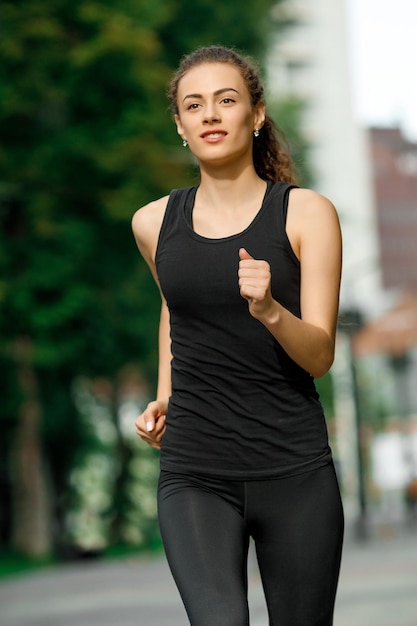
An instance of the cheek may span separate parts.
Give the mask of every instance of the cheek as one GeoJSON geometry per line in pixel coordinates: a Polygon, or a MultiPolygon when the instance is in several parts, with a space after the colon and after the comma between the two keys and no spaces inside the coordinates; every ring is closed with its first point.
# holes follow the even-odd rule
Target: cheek
{"type": "Polygon", "coordinates": [[[242,124],[248,126],[248,127],[252,127],[254,122],[254,115],[252,110],[250,109],[243,115],[242,116],[242,124]]]}
{"type": "Polygon", "coordinates": [[[254,123],[253,116],[250,111],[246,114],[242,115],[239,121],[239,126],[242,132],[242,138],[247,135],[249,137],[251,136],[253,128],[254,123]]]}

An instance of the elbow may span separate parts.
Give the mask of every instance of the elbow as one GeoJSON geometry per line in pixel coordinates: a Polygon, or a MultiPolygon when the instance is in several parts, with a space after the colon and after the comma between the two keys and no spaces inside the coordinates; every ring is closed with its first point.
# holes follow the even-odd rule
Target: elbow
{"type": "Polygon", "coordinates": [[[334,349],[323,352],[317,359],[316,358],[310,373],[314,378],[320,378],[324,376],[330,369],[334,361],[334,349]]]}

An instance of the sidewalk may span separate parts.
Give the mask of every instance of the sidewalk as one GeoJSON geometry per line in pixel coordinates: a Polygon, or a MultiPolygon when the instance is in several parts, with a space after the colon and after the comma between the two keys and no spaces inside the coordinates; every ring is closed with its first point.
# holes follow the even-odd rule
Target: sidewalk
{"type": "Polygon", "coordinates": [[[335,613],[335,626],[417,626],[417,528],[405,534],[397,535],[389,535],[385,538],[373,539],[363,543],[355,543],[351,541],[345,546],[335,613]]]}
{"type": "MultiPolygon", "coordinates": [[[[148,559],[139,557],[116,561],[78,563],[18,576],[0,583],[0,626],[187,626],[188,622],[175,587],[163,558],[148,559]]],[[[345,546],[334,626],[417,626],[417,529],[385,538],[373,539],[360,545],[349,538],[345,546]]],[[[251,626],[264,626],[268,624],[261,585],[252,558],[250,576],[250,588],[251,626]]]]}

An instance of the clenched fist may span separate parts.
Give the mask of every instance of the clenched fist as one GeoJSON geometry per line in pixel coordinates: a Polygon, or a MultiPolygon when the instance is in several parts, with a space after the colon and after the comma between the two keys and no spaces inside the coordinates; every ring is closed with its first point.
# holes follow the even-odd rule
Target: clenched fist
{"type": "Polygon", "coordinates": [[[274,301],[271,294],[271,275],[270,266],[267,261],[254,259],[243,247],[239,251],[239,264],[238,277],[240,292],[241,296],[248,301],[250,314],[256,319],[260,319],[267,315],[273,305],[274,301]]]}

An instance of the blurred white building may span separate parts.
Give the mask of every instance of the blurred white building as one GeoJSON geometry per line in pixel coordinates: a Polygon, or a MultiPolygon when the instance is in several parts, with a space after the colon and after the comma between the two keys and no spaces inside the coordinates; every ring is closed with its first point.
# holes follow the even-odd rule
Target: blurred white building
{"type": "MultiPolygon", "coordinates": [[[[311,164],[315,181],[314,188],[332,201],[338,210],[342,228],[344,252],[341,294],[341,311],[359,311],[365,317],[377,315],[383,306],[376,211],[370,156],[366,130],[360,127],[355,118],[351,94],[352,83],[349,64],[347,23],[344,0],[289,0],[276,5],[277,18],[290,20],[292,25],[278,37],[270,52],[267,68],[270,97],[274,99],[291,95],[299,98],[305,103],[304,134],[311,146],[311,164]]],[[[363,518],[363,473],[358,459],[359,441],[357,420],[358,416],[351,366],[351,348],[348,336],[344,333],[338,337],[335,363],[332,369],[335,392],[337,447],[334,451],[340,464],[344,497],[345,512],[348,520],[360,522],[363,518]]]]}
{"type": "Polygon", "coordinates": [[[275,7],[278,16],[294,21],[272,47],[267,68],[270,97],[275,98],[293,94],[305,101],[304,133],[311,146],[311,161],[315,182],[315,189],[330,199],[336,205],[341,221],[344,243],[344,264],[341,297],[341,308],[358,308],[366,314],[377,314],[380,294],[379,254],[375,210],[366,132],[358,126],[354,118],[351,96],[351,84],[347,45],[347,27],[344,0],[289,0],[275,7]]]}

